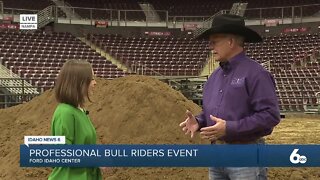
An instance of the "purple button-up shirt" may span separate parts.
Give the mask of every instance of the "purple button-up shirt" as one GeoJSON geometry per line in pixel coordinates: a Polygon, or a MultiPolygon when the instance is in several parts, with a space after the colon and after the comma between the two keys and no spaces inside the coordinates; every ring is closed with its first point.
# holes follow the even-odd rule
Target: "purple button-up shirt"
{"type": "Polygon", "coordinates": [[[214,122],[210,119],[210,115],[220,118],[226,121],[226,135],[220,139],[227,142],[242,141],[251,141],[259,138],[263,136],[271,134],[273,127],[277,125],[280,121],[280,115],[278,101],[275,90],[275,83],[271,74],[259,64],[245,55],[245,53],[241,52],[226,63],[220,63],[220,67],[215,70],[209,78],[204,87],[203,94],[203,112],[196,117],[201,128],[202,127],[214,125],[214,122]]]}

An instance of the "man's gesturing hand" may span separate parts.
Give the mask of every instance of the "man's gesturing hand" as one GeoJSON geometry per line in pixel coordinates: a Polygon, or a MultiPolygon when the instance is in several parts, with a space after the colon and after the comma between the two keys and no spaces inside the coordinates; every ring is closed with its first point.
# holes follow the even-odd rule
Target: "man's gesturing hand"
{"type": "Polygon", "coordinates": [[[188,110],[186,111],[187,117],[187,119],[181,123],[180,122],[180,127],[182,127],[182,129],[185,133],[186,134],[192,133],[191,134],[191,138],[193,138],[195,133],[199,128],[199,125],[193,114],[188,110]]]}

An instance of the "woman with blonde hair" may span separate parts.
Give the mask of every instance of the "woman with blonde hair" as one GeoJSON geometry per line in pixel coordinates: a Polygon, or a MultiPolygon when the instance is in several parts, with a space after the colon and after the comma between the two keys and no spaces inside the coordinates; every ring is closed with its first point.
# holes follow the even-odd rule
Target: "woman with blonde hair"
{"type": "MultiPolygon", "coordinates": [[[[66,144],[96,144],[96,131],[84,108],[84,104],[87,98],[91,102],[89,95],[91,95],[96,84],[93,71],[90,63],[82,60],[68,60],[63,66],[57,78],[54,90],[56,99],[59,103],[55,110],[52,121],[51,127],[52,135],[55,136],[65,136],[66,144]]],[[[48,180],[98,180],[102,179],[100,168],[72,167],[55,167],[49,177],[48,180]]]]}

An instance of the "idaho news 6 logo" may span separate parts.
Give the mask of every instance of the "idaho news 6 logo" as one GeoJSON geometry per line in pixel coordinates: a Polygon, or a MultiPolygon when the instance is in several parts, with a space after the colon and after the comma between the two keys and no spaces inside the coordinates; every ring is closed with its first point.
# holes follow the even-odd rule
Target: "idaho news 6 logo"
{"type": "Polygon", "coordinates": [[[294,149],[290,156],[290,159],[291,163],[296,164],[300,163],[303,164],[307,162],[307,157],[303,155],[298,154],[299,149],[294,149]]]}
{"type": "Polygon", "coordinates": [[[20,29],[29,30],[37,29],[37,23],[38,17],[37,19],[37,14],[20,14],[20,29]]]}

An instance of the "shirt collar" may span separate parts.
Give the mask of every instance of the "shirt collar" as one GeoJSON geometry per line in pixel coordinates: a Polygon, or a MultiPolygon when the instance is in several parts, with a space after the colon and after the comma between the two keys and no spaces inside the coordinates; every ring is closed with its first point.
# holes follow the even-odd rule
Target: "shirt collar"
{"type": "Polygon", "coordinates": [[[233,57],[229,60],[225,62],[220,62],[219,64],[223,71],[229,71],[233,68],[235,68],[237,64],[238,64],[241,59],[244,59],[245,55],[244,51],[241,52],[235,56],[233,57]]]}

